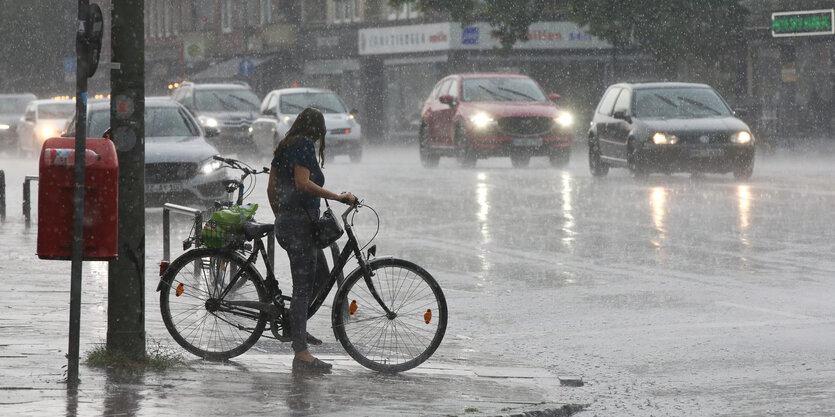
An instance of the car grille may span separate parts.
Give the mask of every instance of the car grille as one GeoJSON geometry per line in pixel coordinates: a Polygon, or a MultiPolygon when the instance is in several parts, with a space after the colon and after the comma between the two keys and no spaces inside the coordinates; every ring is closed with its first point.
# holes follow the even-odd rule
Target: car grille
{"type": "Polygon", "coordinates": [[[547,117],[507,117],[498,120],[498,128],[503,134],[515,136],[540,135],[546,134],[554,128],[554,119],[547,117]]]}
{"type": "Polygon", "coordinates": [[[196,175],[198,168],[197,163],[152,163],[145,165],[145,181],[149,183],[161,183],[181,181],[191,179],[196,175]]]}
{"type": "Polygon", "coordinates": [[[679,139],[678,143],[689,144],[694,145],[713,144],[728,143],[730,135],[725,132],[706,132],[702,133],[695,133],[679,134],[677,135],[679,139]]]}
{"type": "Polygon", "coordinates": [[[233,119],[228,119],[222,120],[222,126],[226,127],[235,128],[235,127],[242,128],[248,128],[252,124],[252,120],[245,118],[237,118],[233,119]]]}

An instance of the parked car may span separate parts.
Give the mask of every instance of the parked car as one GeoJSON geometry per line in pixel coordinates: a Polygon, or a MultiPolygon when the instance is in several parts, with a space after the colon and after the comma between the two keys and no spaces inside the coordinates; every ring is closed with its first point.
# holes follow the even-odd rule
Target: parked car
{"type": "Polygon", "coordinates": [[[590,171],[595,176],[606,176],[610,167],[626,167],[638,178],[654,172],[732,173],[737,179],[748,179],[753,173],[755,140],[750,128],[738,118],[723,98],[708,85],[688,83],[624,83],[610,86],[603,95],[593,117],[588,135],[590,171]]]}
{"type": "Polygon", "coordinates": [[[185,106],[195,115],[202,126],[219,129],[219,135],[210,138],[210,142],[218,149],[225,153],[252,153],[256,151],[251,141],[249,130],[252,123],[258,115],[260,102],[258,97],[246,83],[202,83],[185,82],[172,92],[171,98],[185,106]]]}
{"type": "Polygon", "coordinates": [[[439,81],[423,105],[419,130],[419,154],[424,167],[435,167],[442,156],[456,157],[462,167],[473,167],[478,159],[497,156],[510,157],[513,167],[527,167],[531,156],[548,156],[552,165],[556,167],[563,167],[569,162],[571,139],[571,115],[561,110],[553,101],[560,97],[555,94],[547,95],[535,81],[525,75],[490,73],[452,74],[439,81]]]}
{"type": "Polygon", "coordinates": [[[361,162],[363,147],[362,128],[356,118],[356,110],[349,110],[337,94],[330,90],[313,88],[288,88],[275,90],[266,95],[261,105],[261,115],[252,125],[252,138],[262,155],[270,155],[280,139],[284,137],[298,114],[307,107],[315,107],[323,113],[327,129],[326,138],[327,157],[332,158],[338,155],[348,155],[352,162],[361,162]]]}
{"type": "MultiPolygon", "coordinates": [[[[147,97],[145,102],[145,192],[146,200],[149,205],[160,205],[166,202],[191,201],[197,200],[202,203],[211,203],[217,200],[226,200],[227,195],[224,181],[230,177],[219,161],[213,160],[213,156],[218,154],[217,149],[206,141],[203,131],[191,113],[181,105],[167,97],[147,97]]],[[[88,137],[100,137],[110,128],[110,101],[90,103],[88,107],[87,127],[88,137]]],[[[64,136],[75,136],[75,118],[73,117],[64,136]]]]}
{"type": "Polygon", "coordinates": [[[42,146],[46,139],[60,135],[63,131],[69,118],[74,115],[76,103],[71,99],[54,100],[48,99],[30,101],[17,124],[18,148],[21,153],[30,155],[39,154],[42,146]]]}
{"type": "Polygon", "coordinates": [[[17,140],[17,125],[26,108],[27,104],[32,101],[37,99],[36,95],[27,93],[28,94],[0,94],[0,149],[15,149],[18,147],[17,140]]]}

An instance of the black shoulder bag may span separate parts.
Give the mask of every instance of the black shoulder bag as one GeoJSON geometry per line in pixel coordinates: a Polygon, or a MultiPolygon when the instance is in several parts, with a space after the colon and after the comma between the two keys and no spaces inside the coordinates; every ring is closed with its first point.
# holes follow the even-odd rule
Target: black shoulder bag
{"type": "Polygon", "coordinates": [[[326,209],[322,214],[320,218],[315,220],[311,217],[309,212],[305,210],[310,218],[313,225],[313,240],[315,245],[321,249],[328,247],[344,234],[344,231],[342,226],[329,206],[327,199],[325,199],[326,209]]]}

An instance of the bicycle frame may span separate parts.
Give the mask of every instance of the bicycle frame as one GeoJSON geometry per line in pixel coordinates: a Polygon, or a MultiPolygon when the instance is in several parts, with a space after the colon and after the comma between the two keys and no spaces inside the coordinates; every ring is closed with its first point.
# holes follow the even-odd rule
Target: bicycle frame
{"type": "MultiPolygon", "coordinates": [[[[372,281],[373,274],[368,266],[367,261],[360,250],[359,245],[351,227],[347,220],[348,214],[359,206],[350,206],[342,215],[343,225],[349,240],[335,260],[327,280],[309,307],[309,311],[317,311],[343,272],[345,266],[352,255],[356,257],[359,265],[359,269],[363,274],[365,282],[372,296],[386,313],[387,317],[392,318],[396,317],[396,313],[392,312],[379,295],[372,281]]],[[[273,299],[273,303],[243,302],[230,302],[230,305],[235,305],[246,307],[256,308],[269,314],[277,314],[277,303],[292,299],[282,295],[277,286],[273,288],[268,285],[267,289],[269,296],[273,299]],[[279,293],[274,293],[277,288],[279,293]]],[[[266,282],[275,281],[275,276],[273,266],[268,257],[261,237],[254,239],[253,251],[246,259],[247,266],[256,264],[258,254],[261,254],[267,270],[266,282]]],[[[218,298],[222,300],[235,285],[240,278],[243,270],[236,272],[234,276],[218,298]]]]}

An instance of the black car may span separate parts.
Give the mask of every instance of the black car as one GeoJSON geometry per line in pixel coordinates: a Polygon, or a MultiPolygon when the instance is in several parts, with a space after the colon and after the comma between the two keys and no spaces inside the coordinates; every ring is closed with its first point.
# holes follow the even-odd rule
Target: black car
{"type": "Polygon", "coordinates": [[[637,177],[644,177],[653,172],[727,173],[731,171],[736,179],[747,179],[752,175],[754,162],[754,138],[749,127],[739,119],[721,96],[708,85],[688,83],[623,83],[609,86],[596,109],[588,135],[590,169],[593,176],[606,176],[610,167],[626,167],[637,177]]]}
{"type": "Polygon", "coordinates": [[[171,98],[182,104],[194,114],[202,126],[219,130],[219,134],[208,140],[223,153],[256,153],[257,151],[250,136],[250,128],[253,122],[260,112],[261,101],[248,85],[244,83],[201,83],[185,82],[177,87],[171,94],[171,98]]]}

